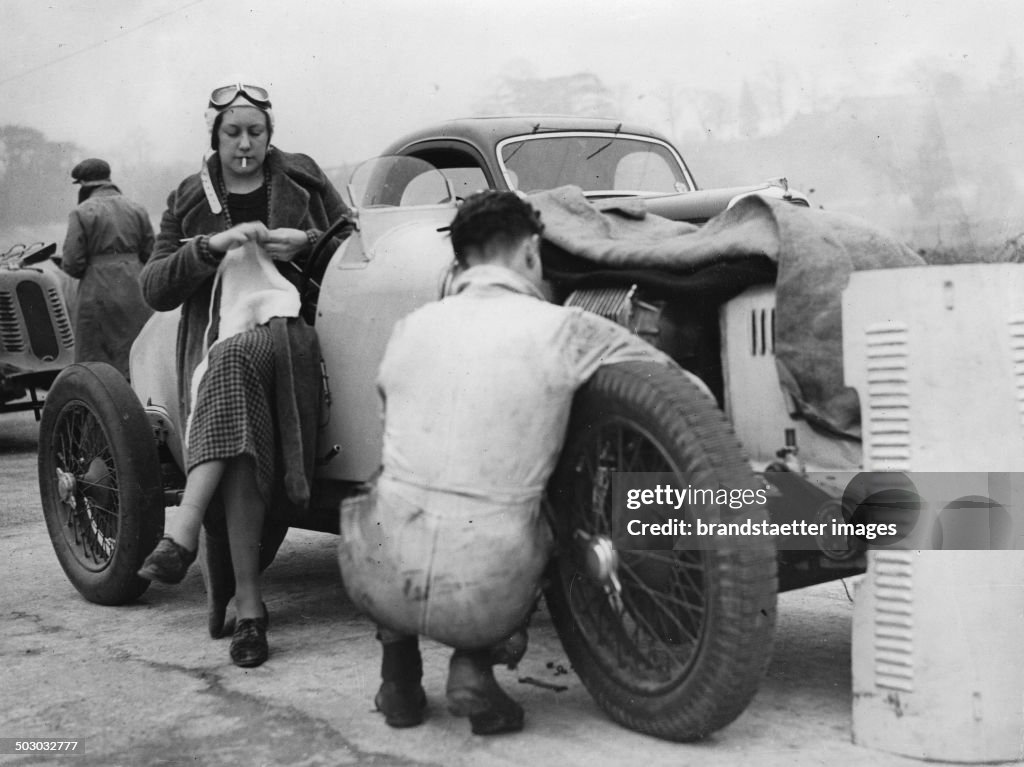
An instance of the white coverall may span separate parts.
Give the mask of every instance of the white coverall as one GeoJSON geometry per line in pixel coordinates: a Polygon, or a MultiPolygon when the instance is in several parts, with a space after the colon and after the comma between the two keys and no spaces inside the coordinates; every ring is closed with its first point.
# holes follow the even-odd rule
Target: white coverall
{"type": "Polygon", "coordinates": [[[349,597],[383,626],[396,632],[424,635],[451,646],[468,649],[491,646],[520,627],[537,598],[540,578],[551,551],[552,534],[541,512],[541,496],[561,450],[574,393],[604,363],[669,359],[615,323],[578,308],[549,304],[529,282],[507,268],[488,264],[467,269],[453,285],[454,295],[419,309],[397,324],[382,360],[378,381],[385,408],[383,470],[375,489],[363,502],[343,506],[339,558],[349,597]]]}

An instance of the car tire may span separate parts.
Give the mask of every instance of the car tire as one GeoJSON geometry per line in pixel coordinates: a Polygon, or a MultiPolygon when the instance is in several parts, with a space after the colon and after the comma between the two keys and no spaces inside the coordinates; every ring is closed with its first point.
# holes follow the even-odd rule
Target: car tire
{"type": "Polygon", "coordinates": [[[42,507],[55,553],[69,580],[88,601],[106,605],[120,605],[134,600],[144,592],[150,583],[136,574],[146,555],[154,548],[163,533],[164,511],[160,463],[151,426],[140,402],[122,375],[107,363],[87,363],[68,366],[58,376],[45,399],[40,426],[38,468],[42,507]]]}
{"type": "MultiPolygon", "coordinates": [[[[558,549],[548,573],[546,597],[552,619],[573,668],[598,705],[615,721],[633,730],[674,741],[698,740],[734,721],[752,700],[770,660],[775,621],[777,588],[776,553],[771,539],[747,541],[740,546],[697,550],[616,551],[614,568],[619,592],[609,588],[607,578],[594,575],[595,541],[612,538],[610,472],[672,472],[679,487],[760,488],[729,424],[712,400],[679,368],[653,363],[624,363],[603,367],[576,396],[563,453],[549,485],[548,498],[558,549]]],[[[703,507],[700,516],[705,521],[766,520],[763,505],[736,512],[703,507]]]]}

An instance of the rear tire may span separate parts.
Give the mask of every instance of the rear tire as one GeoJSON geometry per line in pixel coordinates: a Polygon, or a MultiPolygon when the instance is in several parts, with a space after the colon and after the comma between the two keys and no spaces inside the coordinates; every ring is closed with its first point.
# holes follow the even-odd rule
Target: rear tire
{"type": "Polygon", "coordinates": [[[55,553],[69,580],[88,601],[106,605],[120,605],[134,600],[145,591],[150,582],[135,575],[146,555],[155,547],[163,532],[164,514],[161,473],[155,440],[147,417],[133,390],[121,374],[106,363],[73,364],[61,372],[46,397],[40,425],[38,469],[43,511],[55,553]]]}
{"type": "MultiPolygon", "coordinates": [[[[574,669],[599,706],[614,720],[631,729],[673,741],[699,740],[733,721],[750,704],[770,659],[776,611],[776,551],[770,538],[741,547],[706,550],[617,551],[618,597],[596,578],[580,539],[611,541],[611,514],[610,472],[674,472],[679,487],[758,489],[758,484],[727,421],[712,400],[680,369],[653,363],[625,363],[603,367],[577,395],[563,452],[548,489],[560,551],[551,566],[546,596],[556,629],[574,669]]],[[[705,522],[767,519],[765,508],[751,505],[737,512],[701,506],[699,515],[705,522]]]]}

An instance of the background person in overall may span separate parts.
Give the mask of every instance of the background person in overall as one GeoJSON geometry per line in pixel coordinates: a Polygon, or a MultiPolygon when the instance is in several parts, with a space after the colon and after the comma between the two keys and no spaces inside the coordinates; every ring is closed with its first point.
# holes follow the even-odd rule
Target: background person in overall
{"type": "Polygon", "coordinates": [[[123,195],[118,187],[112,183],[110,165],[102,159],[92,158],[81,161],[72,170],[73,183],[79,185],[78,205],[70,214],[61,259],[62,270],[79,281],[74,324],[75,338],[75,362],[97,361],[110,363],[128,379],[130,346],[153,311],[142,297],[139,280],[142,265],[150,258],[154,245],[154,231],[147,212],[142,206],[123,195]]]}
{"type": "Polygon", "coordinates": [[[541,221],[531,205],[515,193],[490,191],[468,197],[451,223],[451,239],[461,272],[453,283],[451,296],[417,310],[395,325],[377,379],[384,405],[383,468],[377,484],[368,497],[342,506],[339,563],[350,598],[377,621],[383,650],[381,686],[374,702],[393,728],[419,725],[426,704],[417,634],[453,646],[445,697],[451,713],[469,717],[474,734],[495,734],[522,729],[524,710],[499,687],[491,666],[501,661],[506,638],[520,632],[539,595],[541,577],[551,552],[552,534],[540,508],[545,487],[558,459],[575,391],[603,364],[641,360],[675,363],[618,325],[578,308],[563,307],[545,301],[540,256],[541,221]]]}
{"type": "Polygon", "coordinates": [[[237,619],[230,649],[231,658],[238,666],[257,666],[267,658],[267,613],[261,597],[260,572],[276,551],[287,528],[286,508],[303,510],[308,501],[321,387],[319,349],[314,331],[299,314],[305,262],[326,228],[349,213],[335,188],[313,158],[281,151],[269,143],[276,125],[267,89],[241,81],[213,89],[206,113],[211,144],[200,173],[188,177],[170,194],[153,257],[142,273],[143,292],[150,305],[160,311],[182,307],[176,350],[181,413],[188,415],[186,487],[177,513],[169,518],[165,537],[147,558],[138,575],[170,584],[180,582],[196,555],[201,529],[206,521],[206,568],[210,634],[221,635],[227,599],[234,596],[237,619]]]}

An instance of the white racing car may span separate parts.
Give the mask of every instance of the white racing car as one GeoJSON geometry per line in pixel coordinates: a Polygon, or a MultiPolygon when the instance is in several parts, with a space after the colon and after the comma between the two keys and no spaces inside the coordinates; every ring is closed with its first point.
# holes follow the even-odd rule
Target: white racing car
{"type": "MultiPolygon", "coordinates": [[[[777,591],[863,571],[863,546],[823,536],[815,550],[781,550],[770,537],[736,546],[617,550],[612,544],[612,479],[616,472],[670,474],[684,487],[724,487],[766,493],[769,502],[732,509],[709,504],[680,511],[710,521],[830,520],[837,514],[837,499],[801,472],[799,451],[829,458],[834,471],[858,471],[859,443],[824,434],[795,413],[779,386],[774,364],[775,314],[772,268],[747,279],[748,288],[705,293],[699,280],[684,289],[644,268],[601,269],[547,242],[544,259],[554,301],[583,307],[622,323],[671,355],[689,372],[641,364],[607,366],[578,394],[559,467],[550,481],[549,498],[559,545],[546,588],[547,605],[576,673],[610,717],[629,728],[671,740],[697,740],[733,721],[751,701],[771,656],[777,591]],[[767,482],[762,470],[789,474],[784,482],[767,482]]],[[[631,198],[667,218],[701,224],[748,195],[763,195],[806,206],[806,199],[779,183],[725,190],[699,191],[675,147],[653,132],[604,120],[509,118],[455,121],[397,141],[387,156],[358,168],[347,188],[357,229],[335,252],[315,251],[307,267],[330,399],[329,418],[320,435],[320,454],[308,527],[336,533],[339,504],[371,479],[380,462],[381,426],[375,378],[385,344],[397,319],[442,294],[453,259],[445,228],[464,196],[484,186],[533,192],[573,184],[591,201],[631,198]]],[[[133,348],[131,388],[112,368],[98,364],[72,365],[59,376],[46,400],[40,436],[39,478],[43,506],[57,556],[73,584],[90,601],[117,605],[136,599],[149,585],[134,574],[162,533],[165,506],[176,505],[183,483],[183,432],[174,371],[177,313],[155,314],[133,348]]]]}

